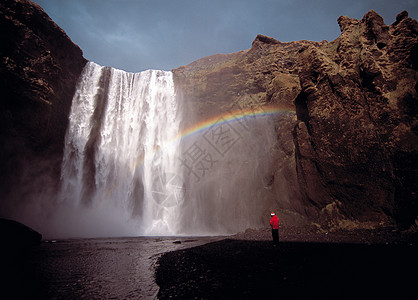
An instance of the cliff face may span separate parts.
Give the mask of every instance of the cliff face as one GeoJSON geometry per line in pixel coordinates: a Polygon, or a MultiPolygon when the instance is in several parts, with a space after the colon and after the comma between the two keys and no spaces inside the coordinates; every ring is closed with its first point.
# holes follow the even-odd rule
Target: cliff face
{"type": "Polygon", "coordinates": [[[317,48],[326,42],[317,42],[303,41],[283,43],[269,37],[258,35],[252,44],[251,49],[230,54],[220,54],[200,59],[188,65],[173,70],[177,92],[193,111],[189,116],[195,116],[195,119],[188,118],[191,123],[223,114],[228,111],[238,111],[248,109],[256,109],[265,105],[273,105],[286,112],[279,117],[276,124],[276,145],[267,152],[267,156],[272,157],[273,164],[262,179],[266,189],[270,190],[275,203],[270,209],[279,207],[281,211],[281,219],[294,224],[300,222],[306,214],[300,191],[296,166],[295,153],[295,145],[293,141],[293,131],[298,122],[295,108],[294,101],[301,91],[297,68],[297,60],[298,52],[303,48],[310,47],[317,48]]]}
{"type": "Polygon", "coordinates": [[[229,54],[219,54],[203,58],[174,70],[174,79],[179,92],[198,109],[198,113],[206,116],[230,107],[231,104],[236,103],[242,106],[252,106],[270,104],[274,103],[284,108],[294,109],[293,100],[300,91],[296,58],[299,50],[303,47],[311,46],[315,48],[325,43],[305,41],[283,43],[269,37],[258,35],[252,45],[251,49],[229,54]]]}
{"type": "Polygon", "coordinates": [[[269,184],[276,196],[277,208],[282,211],[293,212],[313,220],[332,225],[348,219],[361,221],[411,223],[418,214],[416,194],[418,145],[417,128],[417,22],[407,17],[407,12],[399,14],[395,23],[387,27],[377,13],[370,11],[360,21],[341,16],[338,20],[342,33],[340,37],[331,42],[311,42],[305,41],[282,43],[271,38],[259,35],[249,50],[231,54],[210,56],[174,70],[175,81],[180,93],[197,108],[200,115],[213,115],[232,106],[248,107],[272,104],[296,111],[280,118],[276,126],[278,143],[274,153],[277,162],[269,175],[269,184]]]}
{"type": "Polygon", "coordinates": [[[82,52],[37,4],[24,0],[6,0],[0,2],[0,28],[2,39],[0,50],[0,87],[2,94],[0,113],[1,126],[0,145],[1,194],[3,199],[14,198],[11,194],[20,192],[12,188],[17,183],[26,186],[36,184],[36,177],[42,174],[49,173],[52,178],[58,178],[67,121],[73,95],[77,80],[86,62],[82,56],[82,52]]]}
{"type": "Polygon", "coordinates": [[[399,14],[395,23],[389,26],[385,25],[382,18],[375,11],[369,11],[361,21],[342,16],[338,20],[342,32],[340,37],[333,41],[320,47],[309,47],[298,55],[299,76],[302,90],[295,102],[301,121],[295,129],[295,137],[298,177],[304,200],[318,210],[331,209],[335,213],[361,220],[380,220],[384,215],[401,223],[411,223],[417,215],[418,150],[417,121],[417,89],[418,25],[416,21],[407,17],[407,12],[399,14]]]}

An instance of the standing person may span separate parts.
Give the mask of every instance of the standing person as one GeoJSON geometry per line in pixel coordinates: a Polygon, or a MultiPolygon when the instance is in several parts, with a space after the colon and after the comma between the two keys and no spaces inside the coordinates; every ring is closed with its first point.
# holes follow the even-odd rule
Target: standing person
{"type": "Polygon", "coordinates": [[[274,212],[271,212],[270,227],[271,225],[272,231],[272,236],[274,244],[274,245],[278,245],[279,241],[279,219],[274,212]]]}

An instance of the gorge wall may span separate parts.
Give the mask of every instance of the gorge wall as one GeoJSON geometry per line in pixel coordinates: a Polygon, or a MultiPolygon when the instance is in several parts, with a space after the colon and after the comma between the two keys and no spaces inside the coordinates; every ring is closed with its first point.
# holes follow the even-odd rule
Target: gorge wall
{"type": "Polygon", "coordinates": [[[301,120],[294,131],[298,177],[304,199],[320,210],[326,207],[349,218],[360,220],[383,220],[381,216],[407,224],[412,223],[417,216],[418,149],[417,122],[417,91],[418,23],[407,16],[407,12],[400,13],[393,24],[389,26],[385,25],[381,16],[370,10],[361,21],[342,16],[338,20],[342,33],[339,38],[320,47],[310,47],[302,49],[298,57],[299,77],[302,91],[294,101],[301,120]]]}
{"type": "MultiPolygon", "coordinates": [[[[396,223],[406,225],[413,223],[418,215],[417,190],[418,175],[417,90],[418,24],[404,12],[398,15],[395,23],[387,26],[376,12],[370,10],[361,21],[342,16],[338,20],[341,30],[341,36],[330,42],[299,41],[286,43],[261,35],[257,36],[250,49],[230,54],[219,54],[201,59],[173,70],[174,81],[178,96],[185,100],[185,113],[190,115],[187,127],[198,121],[214,117],[226,111],[257,109],[272,105],[284,113],[277,118],[275,126],[276,143],[267,151],[274,162],[261,177],[270,200],[284,222],[296,224],[312,221],[330,225],[343,225],[346,219],[377,224],[396,223]]],[[[46,188],[53,189],[57,187],[63,153],[63,146],[72,99],[78,79],[86,63],[81,51],[37,4],[24,0],[7,0],[0,3],[0,28],[3,38],[0,48],[0,71],[3,94],[0,112],[1,127],[0,142],[0,191],[2,199],[0,203],[0,216],[9,216],[35,192],[42,194],[46,188]]]]}
{"type": "Polygon", "coordinates": [[[63,146],[71,103],[77,80],[86,62],[79,47],[73,43],[63,31],[48,16],[37,4],[24,0],[6,0],[0,2],[0,30],[2,38],[0,49],[0,87],[2,94],[0,113],[1,126],[0,141],[0,190],[1,198],[0,207],[1,215],[8,215],[35,193],[44,189],[54,189],[60,174],[63,146]]]}
{"type": "Polygon", "coordinates": [[[200,115],[209,115],[233,107],[254,107],[272,104],[295,111],[280,118],[276,123],[277,143],[272,152],[276,162],[265,180],[275,193],[278,213],[294,222],[303,216],[323,224],[335,226],[344,226],[346,220],[386,224],[393,222],[408,224],[413,223],[418,213],[417,198],[418,166],[417,113],[417,21],[407,17],[406,11],[399,14],[394,24],[387,26],[376,12],[370,10],[361,21],[344,17],[338,19],[342,35],[332,42],[315,42],[303,41],[284,43],[262,35],[257,36],[249,50],[231,54],[210,56],[174,70],[175,82],[185,98],[194,104],[200,115]]]}
{"type": "Polygon", "coordinates": [[[326,42],[301,41],[288,43],[282,43],[270,37],[258,35],[252,44],[251,49],[230,54],[219,54],[198,60],[188,65],[173,70],[175,84],[178,90],[177,92],[194,111],[190,113],[198,118],[205,118],[226,111],[251,109],[255,110],[266,105],[275,105],[279,111],[287,111],[277,118],[275,128],[276,144],[266,152],[271,156],[274,163],[270,166],[270,170],[262,175],[265,187],[270,191],[275,204],[270,209],[279,209],[279,215],[284,223],[302,223],[306,221],[306,204],[302,201],[296,165],[293,131],[299,122],[297,116],[294,102],[301,91],[297,66],[298,53],[301,47],[319,47],[326,42]]]}

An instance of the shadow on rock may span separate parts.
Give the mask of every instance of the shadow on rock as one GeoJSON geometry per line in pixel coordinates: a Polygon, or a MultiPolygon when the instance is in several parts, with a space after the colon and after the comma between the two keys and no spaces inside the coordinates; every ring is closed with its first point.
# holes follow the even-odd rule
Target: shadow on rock
{"type": "Polygon", "coordinates": [[[23,224],[13,220],[5,219],[0,218],[0,238],[2,241],[2,251],[7,250],[19,249],[22,248],[37,245],[41,242],[42,235],[34,230],[23,224]]]}

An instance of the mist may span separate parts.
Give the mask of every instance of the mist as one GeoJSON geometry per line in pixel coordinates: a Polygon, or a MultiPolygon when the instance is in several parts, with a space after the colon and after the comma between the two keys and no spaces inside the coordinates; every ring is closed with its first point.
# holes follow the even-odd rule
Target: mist
{"type": "Polygon", "coordinates": [[[271,187],[272,169],[277,145],[277,134],[275,125],[279,116],[256,114],[258,108],[243,115],[238,111],[213,117],[206,127],[191,131],[186,129],[201,123],[194,108],[180,96],[167,101],[174,93],[174,87],[170,87],[170,72],[150,71],[134,74],[89,63],[85,68],[74,96],[65,143],[59,182],[40,166],[29,168],[30,173],[25,176],[14,198],[25,198],[20,206],[12,206],[9,215],[41,232],[46,239],[88,237],[196,235],[200,236],[232,234],[246,229],[263,227],[270,211],[277,207],[279,199],[271,187]]]}

